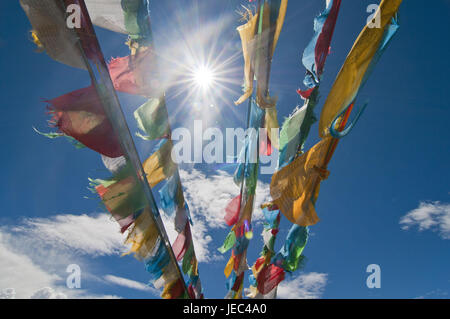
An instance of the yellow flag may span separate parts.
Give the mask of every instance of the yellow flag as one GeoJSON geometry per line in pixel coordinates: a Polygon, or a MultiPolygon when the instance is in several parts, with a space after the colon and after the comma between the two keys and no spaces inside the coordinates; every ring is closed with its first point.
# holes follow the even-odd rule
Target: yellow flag
{"type": "Polygon", "coordinates": [[[314,206],[314,202],[318,195],[321,180],[326,179],[329,174],[324,167],[327,154],[333,139],[329,137],[321,141],[312,148],[289,165],[283,168],[273,175],[270,190],[273,201],[288,220],[301,226],[310,226],[316,224],[319,220],[314,206]]]}
{"type": "Polygon", "coordinates": [[[233,256],[232,255],[226,265],[225,270],[224,268],[224,273],[227,278],[231,275],[234,265],[235,257],[233,256]]]}
{"type": "Polygon", "coordinates": [[[365,26],[354,44],[341,69],[327,98],[323,108],[319,123],[319,133],[322,138],[329,135],[329,129],[333,120],[348,106],[353,102],[361,85],[369,66],[377,51],[383,38],[384,33],[387,27],[398,10],[402,0],[382,0],[374,19],[380,21],[380,28],[365,26]]]}
{"type": "Polygon", "coordinates": [[[245,66],[244,67],[244,94],[235,102],[236,106],[242,103],[252,95],[253,91],[254,67],[254,36],[255,36],[258,19],[258,14],[254,15],[248,10],[247,12],[250,16],[247,23],[237,28],[239,34],[241,39],[245,66]]]}
{"type": "Polygon", "coordinates": [[[268,137],[270,138],[271,144],[274,148],[279,149],[279,135],[275,133],[277,132],[274,130],[272,133],[272,129],[275,129],[279,128],[279,124],[277,116],[277,111],[275,107],[271,108],[268,108],[264,111],[266,111],[265,120],[265,127],[267,130],[268,137]]]}
{"type": "Polygon", "coordinates": [[[262,15],[261,23],[258,32],[257,42],[256,61],[257,66],[256,71],[257,89],[256,100],[259,107],[266,109],[275,108],[277,99],[269,96],[269,83],[272,60],[285,18],[287,7],[287,0],[282,0],[278,9],[278,14],[276,22],[271,21],[272,9],[274,9],[268,1],[265,1],[264,5],[261,9],[262,15]]]}
{"type": "Polygon", "coordinates": [[[273,25],[270,20],[270,3],[266,0],[261,10],[262,14],[261,28],[259,31],[260,13],[253,15],[248,9],[246,13],[249,17],[248,22],[237,29],[241,38],[243,53],[245,63],[244,72],[244,85],[245,89],[244,94],[235,102],[236,106],[242,103],[252,95],[253,91],[253,83],[256,71],[256,77],[258,82],[257,97],[256,97],[258,105],[262,108],[271,108],[275,107],[276,101],[268,96],[268,82],[270,71],[270,65],[284,22],[287,9],[288,0],[281,0],[281,2],[276,22],[273,25]]]}
{"type": "Polygon", "coordinates": [[[147,176],[147,179],[151,187],[155,187],[159,183],[173,175],[176,169],[176,164],[172,160],[171,151],[172,153],[173,144],[171,140],[167,140],[163,144],[158,151],[157,151],[146,160],[143,165],[144,170],[147,176]]]}
{"type": "Polygon", "coordinates": [[[136,220],[124,244],[131,244],[130,250],[127,254],[135,253],[135,257],[140,260],[145,259],[154,249],[158,239],[159,235],[158,230],[150,215],[151,213],[147,207],[139,216],[136,220]]]}

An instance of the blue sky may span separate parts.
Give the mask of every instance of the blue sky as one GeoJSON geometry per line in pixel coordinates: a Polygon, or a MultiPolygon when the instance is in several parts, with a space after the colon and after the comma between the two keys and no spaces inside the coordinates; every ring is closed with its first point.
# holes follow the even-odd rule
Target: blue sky
{"type": "MultiPolygon", "coordinates": [[[[450,147],[448,128],[450,110],[447,105],[450,44],[445,40],[450,16],[450,0],[404,1],[400,11],[400,29],[361,93],[359,101],[371,100],[368,108],[351,134],[342,141],[330,165],[331,177],[324,182],[316,208],[322,222],[311,228],[313,234],[305,251],[308,260],[304,270],[290,277],[282,289],[284,297],[359,298],[448,298],[450,291],[450,193],[449,177],[450,147]],[[366,267],[370,264],[380,264],[382,273],[382,289],[368,289],[366,267]]],[[[72,297],[155,298],[155,293],[141,284],[149,281],[143,265],[131,257],[121,257],[121,238],[94,196],[87,189],[89,177],[107,177],[98,154],[89,150],[77,150],[64,140],[52,141],[36,134],[31,127],[47,131],[44,98],[52,98],[89,85],[87,73],[55,62],[46,55],[35,52],[34,44],[28,39],[29,23],[17,1],[2,1],[0,5],[0,91],[4,114],[0,120],[3,178],[0,189],[2,207],[0,231],[0,289],[15,288],[18,297],[28,297],[41,288],[48,287],[72,297]],[[66,266],[74,263],[80,265],[83,273],[81,290],[69,291],[65,288],[66,266]]],[[[231,81],[225,90],[217,86],[210,94],[217,97],[213,107],[186,97],[191,87],[175,87],[167,92],[167,101],[173,127],[191,127],[195,119],[204,119],[209,127],[245,127],[246,106],[234,107],[232,102],[239,96],[243,61],[239,53],[240,42],[235,29],[239,24],[236,11],[245,1],[151,0],[152,19],[156,48],[168,61],[190,57],[186,45],[191,45],[196,56],[212,54],[220,63],[231,57],[225,68],[231,81]]],[[[195,221],[196,242],[201,258],[200,271],[206,298],[221,298],[226,294],[223,268],[229,255],[220,256],[217,251],[228,231],[220,220],[227,200],[239,193],[230,178],[231,167],[212,165],[183,166],[182,179],[195,221]]],[[[272,64],[271,93],[277,95],[280,122],[301,102],[296,92],[304,77],[301,54],[312,37],[313,19],[323,8],[325,0],[290,0],[285,23],[272,64]]],[[[366,6],[377,1],[343,1],[322,84],[318,113],[348,52],[367,19],[366,6]]],[[[128,55],[124,36],[100,29],[96,32],[106,58],[128,55]]],[[[144,100],[121,93],[121,103],[132,131],[137,130],[131,114],[144,100]]],[[[255,236],[250,245],[249,264],[253,264],[262,247],[261,224],[257,222],[255,236]]],[[[142,159],[148,157],[152,145],[135,139],[142,159]]],[[[260,188],[260,202],[268,193],[269,176],[262,176],[260,188]]],[[[308,149],[318,141],[316,124],[307,142],[308,149]]],[[[290,226],[283,221],[281,240],[290,226]]],[[[170,71],[174,63],[166,62],[163,69],[170,71]]]]}

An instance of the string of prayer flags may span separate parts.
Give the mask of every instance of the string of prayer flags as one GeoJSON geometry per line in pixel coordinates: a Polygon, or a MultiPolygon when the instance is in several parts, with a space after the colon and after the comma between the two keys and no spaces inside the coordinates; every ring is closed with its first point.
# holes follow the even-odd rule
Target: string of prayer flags
{"type": "Polygon", "coordinates": [[[174,215],[175,230],[179,233],[172,247],[177,261],[182,262],[182,271],[190,277],[191,281],[196,284],[190,288],[199,298],[202,295],[201,290],[201,283],[199,279],[194,280],[194,277],[198,277],[198,262],[195,254],[190,226],[191,219],[188,206],[184,198],[181,182],[176,164],[172,160],[171,153],[173,145],[170,139],[170,130],[168,120],[167,109],[161,100],[155,99],[151,99],[138,109],[134,114],[139,128],[148,135],[144,136],[139,133],[137,135],[146,140],[162,139],[154,153],[143,165],[150,185],[154,186],[165,180],[165,185],[160,189],[161,206],[166,213],[170,216],[174,215]]]}
{"type": "Polygon", "coordinates": [[[397,29],[397,25],[395,17],[403,0],[382,0],[376,13],[374,19],[380,21],[380,27],[373,27],[366,25],[356,40],[339,73],[328,96],[323,108],[319,123],[319,133],[322,138],[328,136],[330,127],[333,121],[346,109],[354,102],[361,87],[364,83],[381,54],[397,29]]]}
{"type": "MultiPolygon", "coordinates": [[[[119,5],[118,0],[112,0],[107,11],[111,13],[111,19],[105,16],[105,11],[100,10],[100,6],[95,7],[96,4],[100,4],[100,0],[89,0],[92,4],[97,25],[104,27],[117,32],[127,33],[129,37],[128,45],[131,51],[129,56],[110,60],[109,71],[116,90],[130,94],[146,96],[150,99],[134,113],[139,129],[147,135],[137,133],[136,135],[145,140],[154,140],[161,139],[154,153],[144,162],[143,166],[149,185],[153,187],[166,180],[165,184],[160,190],[161,206],[168,215],[174,217],[174,225],[178,235],[173,247],[175,258],[182,263],[182,270],[189,278],[187,292],[182,294],[181,297],[192,298],[203,298],[201,283],[198,274],[198,263],[195,253],[191,230],[192,221],[188,206],[185,200],[177,165],[172,160],[171,154],[173,146],[167,109],[165,104],[164,93],[160,91],[156,77],[158,77],[156,55],[152,46],[152,34],[148,4],[148,0],[121,0],[119,5]]],[[[180,294],[171,291],[179,286],[178,281],[174,278],[164,283],[156,281],[159,286],[165,285],[165,290],[161,296],[175,298],[180,294]]]]}
{"type": "MultiPolygon", "coordinates": [[[[313,123],[317,120],[314,114],[314,109],[317,103],[319,94],[318,90],[326,59],[330,50],[330,46],[341,3],[340,0],[326,1],[326,9],[314,20],[314,29],[315,33],[313,38],[305,50],[303,56],[303,63],[307,71],[304,83],[308,90],[297,90],[302,98],[306,100],[302,108],[297,107],[291,116],[285,120],[280,133],[280,150],[278,167],[282,168],[291,163],[301,155],[302,149],[313,123]]],[[[302,239],[306,232],[300,232],[304,227],[293,225],[283,246],[282,250],[275,255],[274,247],[281,216],[280,210],[274,202],[265,206],[263,210],[266,222],[263,233],[264,239],[264,245],[261,258],[254,264],[249,296],[251,298],[276,298],[276,286],[284,279],[280,274],[279,281],[274,281],[275,286],[269,285],[272,291],[268,292],[261,277],[258,284],[257,279],[263,264],[267,265],[271,264],[290,272],[297,270],[303,259],[302,253],[307,241],[302,239]],[[265,291],[261,293],[260,289],[265,291]]],[[[301,194],[300,189],[295,195],[301,194]]]]}
{"type": "Polygon", "coordinates": [[[283,124],[283,128],[280,133],[280,138],[285,139],[288,137],[289,142],[280,148],[279,168],[291,162],[302,153],[304,144],[312,126],[317,120],[314,110],[318,102],[319,93],[318,91],[326,60],[330,52],[330,47],[340,9],[341,0],[331,0],[326,2],[326,6],[323,12],[316,17],[314,21],[314,36],[304,51],[302,61],[307,71],[304,81],[304,83],[308,89],[304,91],[299,88],[298,92],[305,101],[304,105],[301,110],[296,112],[283,124]],[[291,125],[291,120],[297,120],[291,125]]]}
{"type": "MultiPolygon", "coordinates": [[[[284,21],[287,8],[287,0],[263,0],[255,16],[248,8],[244,16],[249,21],[238,29],[241,39],[245,64],[244,75],[244,93],[235,103],[240,104],[253,95],[253,81],[256,80],[257,84],[256,101],[252,97],[249,101],[249,109],[247,117],[248,123],[248,128],[267,128],[270,142],[263,146],[263,154],[268,152],[272,146],[279,147],[278,136],[272,137],[272,128],[279,128],[276,109],[276,99],[269,97],[269,83],[271,62],[284,21]]],[[[255,192],[258,178],[259,156],[258,148],[254,151],[249,145],[250,141],[246,142],[244,148],[244,165],[239,165],[234,180],[241,184],[239,212],[239,217],[228,218],[230,214],[226,212],[229,225],[237,220],[232,232],[234,229],[236,239],[232,250],[234,282],[228,284],[229,291],[226,298],[238,299],[242,298],[245,271],[249,269],[246,258],[248,244],[253,235],[251,225],[255,192]],[[257,160],[254,162],[250,160],[255,156],[257,160]]],[[[255,145],[259,146],[261,142],[257,133],[255,145]]],[[[228,274],[230,266],[228,264],[224,274],[228,274]]]]}
{"type": "Polygon", "coordinates": [[[243,163],[239,164],[234,179],[241,188],[240,194],[230,202],[226,209],[225,220],[229,226],[234,226],[219,251],[224,253],[232,248],[232,259],[226,267],[225,274],[229,276],[229,269],[232,268],[232,272],[236,275],[236,280],[232,285],[228,285],[232,288],[227,295],[230,298],[240,299],[242,297],[244,273],[248,268],[246,257],[246,252],[249,242],[253,235],[251,225],[254,199],[257,183],[257,177],[259,162],[258,152],[259,136],[257,129],[262,127],[264,118],[265,111],[257,106],[255,99],[251,98],[249,102],[248,122],[249,134],[246,135],[246,139],[240,159],[243,163]],[[250,142],[257,147],[249,147],[250,142]]]}
{"type": "Polygon", "coordinates": [[[107,118],[103,108],[102,102],[95,87],[91,86],[78,90],[69,93],[51,100],[47,100],[49,112],[52,116],[50,123],[66,135],[72,137],[87,147],[101,154],[112,158],[119,157],[123,155],[117,136],[114,131],[110,122],[107,118]]]}
{"type": "MultiPolygon", "coordinates": [[[[304,261],[303,251],[308,239],[308,226],[316,223],[318,219],[314,206],[319,193],[321,181],[327,178],[329,173],[326,169],[337,145],[337,138],[326,137],[306,153],[296,158],[273,176],[271,186],[271,194],[273,198],[273,202],[290,221],[294,223],[282,248],[272,260],[272,264],[277,266],[288,272],[294,272],[301,266],[304,261]],[[293,174],[295,178],[289,178],[288,174],[293,174]]],[[[395,33],[398,27],[397,22],[391,17],[391,22],[386,28],[380,44],[367,68],[366,72],[361,75],[361,83],[364,84],[370,71],[385,49],[387,44],[395,33]]],[[[343,131],[353,108],[355,95],[349,107],[345,108],[335,116],[331,125],[339,126],[338,131],[343,131]]],[[[258,295],[260,286],[251,290],[253,297],[258,295]]],[[[288,131],[281,134],[282,138],[288,131]]],[[[352,82],[347,78],[347,84],[352,82]]],[[[317,93],[317,87],[312,91],[317,93]]],[[[356,54],[353,59],[357,58],[356,54]]]]}
{"type": "MultiPolygon", "coordinates": [[[[37,29],[33,34],[33,39],[48,51],[62,44],[50,42],[59,39],[60,31],[68,32],[67,39],[74,35],[75,47],[79,48],[85,67],[89,72],[93,84],[89,87],[65,95],[59,98],[48,101],[53,125],[59,128],[61,133],[74,139],[101,154],[106,168],[113,174],[112,178],[105,180],[91,180],[91,184],[99,195],[106,207],[119,224],[122,232],[130,230],[126,242],[131,245],[130,253],[134,253],[137,258],[145,262],[146,268],[155,284],[165,288],[163,296],[173,298],[188,297],[183,277],[176,262],[155,203],[147,184],[142,182],[142,167],[122,112],[105,62],[83,0],[47,1],[34,1],[24,0],[24,10],[30,13],[30,20],[33,20],[33,28],[44,21],[35,18],[36,11],[39,15],[47,9],[61,8],[61,10],[48,10],[56,17],[45,17],[52,28],[56,24],[52,22],[65,19],[65,8],[70,4],[79,4],[81,11],[81,27],[74,30],[62,25],[52,34],[46,34],[47,29],[37,29]]],[[[132,0],[123,0],[122,5],[131,10],[138,1],[132,0]]],[[[168,173],[164,169],[159,173],[158,161],[155,161],[155,165],[150,167],[158,174],[168,173]]],[[[157,160],[165,155],[158,149],[157,160]]],[[[53,59],[58,60],[57,54],[49,54],[53,59]]],[[[146,0],[141,4],[147,4],[146,0]]]]}

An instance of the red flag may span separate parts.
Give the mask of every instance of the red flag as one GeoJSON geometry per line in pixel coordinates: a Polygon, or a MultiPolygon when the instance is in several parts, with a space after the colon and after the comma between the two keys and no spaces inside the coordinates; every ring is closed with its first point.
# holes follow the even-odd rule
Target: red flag
{"type": "Polygon", "coordinates": [[[112,81],[116,90],[127,93],[137,95],[148,96],[151,91],[156,89],[155,84],[151,82],[155,77],[155,70],[153,61],[154,59],[154,54],[150,48],[146,48],[145,50],[140,49],[136,54],[124,57],[112,59],[109,64],[109,69],[112,81]]]}
{"type": "Polygon", "coordinates": [[[239,217],[241,205],[241,195],[235,197],[228,205],[225,210],[226,212],[224,219],[228,226],[232,226],[238,222],[239,217]]]}
{"type": "Polygon", "coordinates": [[[323,26],[322,31],[318,38],[315,49],[315,55],[317,75],[319,76],[322,74],[326,59],[329,54],[330,50],[330,46],[334,31],[338,16],[341,3],[341,0],[334,0],[331,9],[327,18],[323,26]]]}
{"type": "Polygon", "coordinates": [[[183,258],[185,254],[191,243],[190,240],[191,239],[190,224],[186,223],[185,229],[183,232],[179,233],[175,241],[172,246],[177,261],[181,261],[183,258]]]}
{"type": "Polygon", "coordinates": [[[257,279],[258,287],[257,285],[258,290],[261,294],[265,295],[272,291],[276,287],[283,281],[285,277],[285,273],[283,269],[272,264],[264,267],[260,272],[257,279]]]}
{"type": "Polygon", "coordinates": [[[52,118],[50,123],[58,127],[60,131],[67,135],[72,137],[87,147],[103,155],[113,158],[119,157],[123,155],[117,136],[114,131],[110,122],[105,114],[101,100],[94,86],[91,86],[72,92],[51,100],[47,100],[52,118]]]}

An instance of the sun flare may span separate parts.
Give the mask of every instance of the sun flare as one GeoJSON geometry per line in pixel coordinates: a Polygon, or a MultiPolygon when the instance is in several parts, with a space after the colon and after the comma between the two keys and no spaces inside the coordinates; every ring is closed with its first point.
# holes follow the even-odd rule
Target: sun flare
{"type": "Polygon", "coordinates": [[[214,73],[210,68],[203,66],[199,68],[194,72],[194,80],[197,85],[201,88],[205,90],[210,88],[212,85],[214,81],[214,73]]]}

